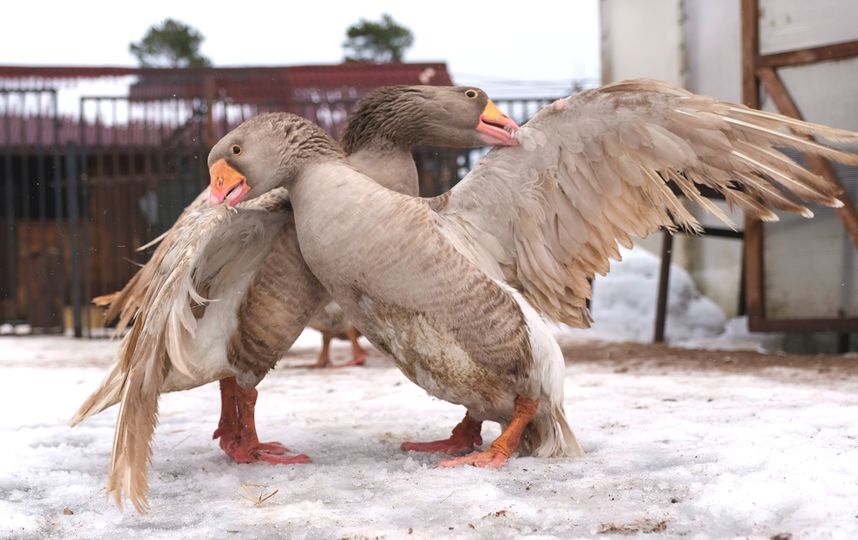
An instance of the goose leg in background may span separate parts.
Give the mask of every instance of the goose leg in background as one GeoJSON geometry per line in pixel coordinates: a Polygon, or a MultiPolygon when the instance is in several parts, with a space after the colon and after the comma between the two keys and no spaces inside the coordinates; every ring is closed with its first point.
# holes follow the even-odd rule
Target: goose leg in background
{"type": "Polygon", "coordinates": [[[322,333],[323,342],[321,351],[318,358],[316,363],[309,367],[316,368],[324,368],[330,365],[329,347],[332,337],[327,333],[322,333]]]}
{"type": "Polygon", "coordinates": [[[539,402],[519,395],[515,401],[515,408],[512,420],[508,426],[492,444],[488,450],[475,452],[461,457],[445,460],[438,463],[438,467],[453,467],[464,464],[468,464],[479,467],[497,468],[503,466],[518,448],[521,436],[524,430],[536,414],[539,402]]]}
{"type": "Polygon", "coordinates": [[[352,358],[350,361],[336,367],[344,367],[365,365],[367,355],[366,351],[360,346],[359,341],[360,334],[354,327],[351,327],[345,332],[351,343],[352,349],[352,358]]]}
{"type": "Polygon", "coordinates": [[[455,454],[472,451],[474,447],[482,444],[482,438],[480,434],[482,422],[475,420],[467,412],[463,419],[452,431],[451,436],[447,439],[429,442],[403,442],[400,448],[404,451],[431,452],[441,452],[451,454],[455,454]]]}
{"type": "Polygon", "coordinates": [[[303,454],[287,456],[288,448],[278,442],[260,443],[255,429],[255,406],[258,395],[257,389],[242,389],[233,376],[220,380],[222,411],[219,426],[213,435],[213,439],[220,439],[220,447],[234,462],[241,463],[267,462],[273,464],[287,464],[310,463],[310,458],[303,454]]]}

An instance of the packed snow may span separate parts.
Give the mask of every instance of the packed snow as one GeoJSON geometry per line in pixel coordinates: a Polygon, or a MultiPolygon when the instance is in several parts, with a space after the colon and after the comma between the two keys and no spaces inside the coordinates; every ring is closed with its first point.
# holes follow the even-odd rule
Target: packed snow
{"type": "MultiPolygon", "coordinates": [[[[338,370],[315,370],[282,366],[261,383],[257,422],[263,439],[276,439],[314,459],[308,466],[237,465],[227,460],[211,437],[220,410],[216,385],[163,396],[150,479],[151,513],[140,516],[129,507],[122,513],[107,500],[104,489],[116,410],[110,410],[73,429],[65,425],[74,410],[100,380],[115,351],[117,342],[56,337],[1,337],[0,342],[0,391],[2,454],[0,461],[0,538],[547,538],[645,536],[649,538],[720,538],[729,537],[858,538],[858,369],[771,367],[749,370],[709,369],[697,363],[625,362],[593,358],[584,345],[567,347],[566,409],[587,456],[576,459],[517,458],[500,470],[433,468],[441,456],[400,452],[400,441],[444,438],[461,418],[462,408],[428,397],[379,354],[372,352],[368,366],[338,370]]],[[[315,359],[318,336],[308,332],[284,364],[307,365],[315,359]]],[[[715,364],[731,353],[691,350],[671,354],[710,355],[715,364]]],[[[487,443],[499,433],[496,425],[486,425],[483,435],[487,443]]],[[[347,359],[348,347],[336,348],[334,362],[347,359]]]]}

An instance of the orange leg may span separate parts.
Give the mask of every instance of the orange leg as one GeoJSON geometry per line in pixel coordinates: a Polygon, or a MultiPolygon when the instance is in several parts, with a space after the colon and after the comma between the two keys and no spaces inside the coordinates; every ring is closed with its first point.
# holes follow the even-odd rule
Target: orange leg
{"type": "Polygon", "coordinates": [[[365,350],[360,346],[359,341],[360,333],[353,327],[349,327],[346,333],[347,337],[350,339],[352,348],[352,359],[346,363],[336,366],[339,367],[360,366],[366,362],[367,354],[365,350]]]}
{"type": "Polygon", "coordinates": [[[251,463],[261,461],[274,464],[310,463],[310,458],[303,454],[287,456],[288,448],[278,442],[260,443],[255,429],[255,406],[258,395],[257,389],[243,389],[237,383],[234,376],[220,380],[222,411],[218,427],[213,435],[213,439],[220,439],[220,447],[236,463],[251,463]]]}
{"type": "Polygon", "coordinates": [[[328,333],[322,333],[323,341],[322,348],[316,363],[309,367],[316,368],[324,368],[330,366],[329,346],[332,338],[328,333]]]}
{"type": "Polygon", "coordinates": [[[520,438],[524,430],[535,415],[538,407],[538,400],[533,400],[518,395],[515,400],[515,406],[513,418],[509,425],[493,443],[488,450],[475,452],[461,457],[445,460],[438,463],[439,467],[453,467],[464,464],[468,464],[478,467],[498,468],[504,465],[519,446],[520,438]]]}
{"type": "Polygon", "coordinates": [[[482,444],[482,439],[480,434],[482,422],[475,420],[467,413],[463,419],[452,431],[451,436],[447,439],[429,442],[403,442],[400,447],[404,451],[431,452],[442,452],[450,454],[454,454],[472,451],[474,447],[482,444]]]}

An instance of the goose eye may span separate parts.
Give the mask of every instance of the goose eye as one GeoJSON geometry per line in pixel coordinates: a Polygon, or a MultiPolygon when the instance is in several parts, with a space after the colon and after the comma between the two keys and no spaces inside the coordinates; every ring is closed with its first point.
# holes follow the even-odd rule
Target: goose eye
{"type": "Polygon", "coordinates": [[[468,89],[470,90],[465,91],[466,98],[467,97],[472,99],[477,97],[478,96],[478,92],[477,91],[473,89],[468,89]]]}
{"type": "Polygon", "coordinates": [[[231,147],[231,151],[233,155],[240,155],[242,151],[241,147],[238,145],[232,145],[231,147]]]}

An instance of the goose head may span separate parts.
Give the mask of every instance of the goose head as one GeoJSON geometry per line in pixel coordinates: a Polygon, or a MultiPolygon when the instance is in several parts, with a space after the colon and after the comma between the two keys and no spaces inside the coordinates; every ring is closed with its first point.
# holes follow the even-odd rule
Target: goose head
{"type": "Polygon", "coordinates": [[[212,149],[208,158],[210,177],[210,203],[234,206],[242,201],[257,197],[271,190],[285,185],[301,171],[302,167],[315,160],[330,159],[345,159],[342,150],[319,127],[304,118],[288,113],[267,113],[249,119],[223,137],[212,149]]]}
{"type": "Polygon", "coordinates": [[[376,145],[408,148],[418,144],[443,147],[472,148],[490,145],[517,145],[514,135],[519,126],[495,105],[481,89],[473,87],[427,86],[390,86],[377,89],[360,101],[349,118],[342,139],[342,145],[345,151],[350,154],[364,147],[376,145]]]}
{"type": "MultiPolygon", "coordinates": [[[[364,148],[392,148],[407,149],[417,144],[461,148],[518,144],[515,133],[519,128],[517,124],[497,108],[481,89],[470,87],[392,86],[378,89],[359,102],[347,123],[342,142],[343,149],[350,154],[364,148]]],[[[300,164],[318,150],[331,155],[340,151],[331,148],[332,142],[317,126],[299,117],[283,113],[269,113],[252,118],[225,136],[211,151],[209,161],[211,179],[210,203],[234,205],[245,199],[256,197],[287,182],[294,174],[300,164]],[[254,172],[252,176],[247,172],[251,167],[254,172]]]]}

